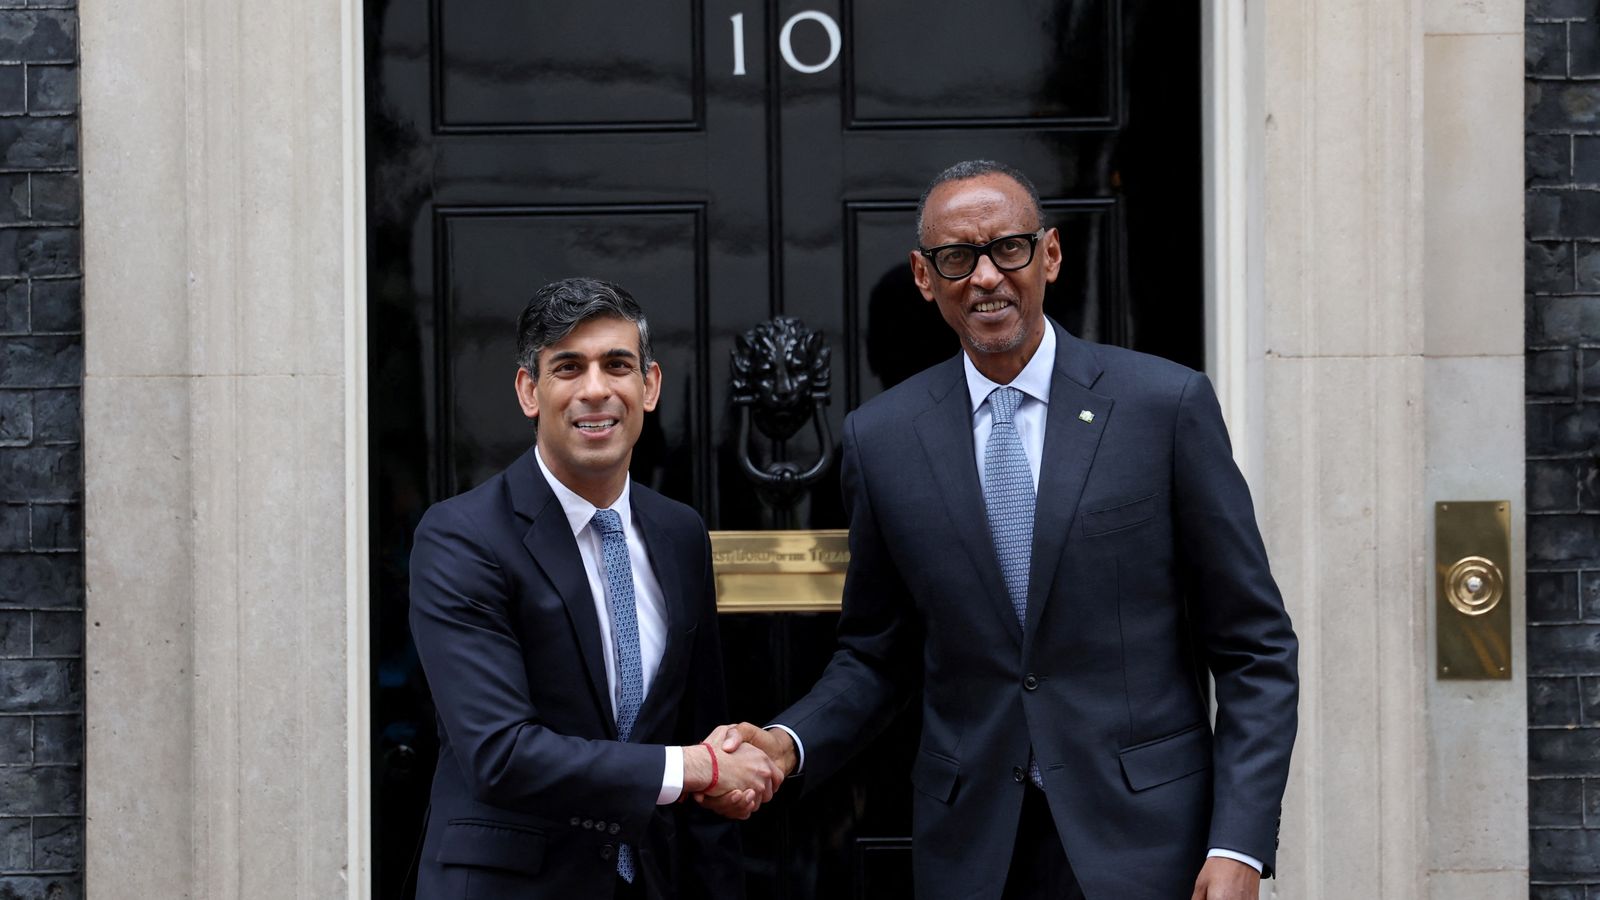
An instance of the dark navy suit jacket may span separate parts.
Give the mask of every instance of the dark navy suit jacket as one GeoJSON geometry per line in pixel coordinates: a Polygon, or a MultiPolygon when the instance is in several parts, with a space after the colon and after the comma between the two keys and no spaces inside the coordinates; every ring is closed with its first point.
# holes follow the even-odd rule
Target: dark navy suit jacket
{"type": "Polygon", "coordinates": [[[812,693],[774,720],[794,728],[804,743],[807,782],[836,771],[922,677],[923,734],[912,770],[915,886],[918,900],[999,898],[1012,854],[1030,747],[1042,769],[1050,809],[1087,900],[1170,900],[1188,896],[1209,847],[1232,849],[1273,865],[1281,801],[1296,727],[1297,643],[1269,568],[1245,483],[1232,459],[1218,404],[1206,376],[1159,358],[1081,341],[1052,323],[1058,339],[1039,483],[1026,624],[1019,625],[1000,575],[987,524],[975,459],[971,404],[960,357],[935,366],[860,407],[846,421],[841,472],[850,525],[851,552],[836,654],[812,693]],[[1209,723],[1205,674],[1215,676],[1216,726],[1209,723]]]}
{"type": "Polygon", "coordinates": [[[571,527],[530,450],[511,467],[464,494],[432,506],[418,526],[411,562],[411,628],[438,710],[441,746],[418,876],[418,900],[562,900],[613,895],[617,844],[634,845],[638,869],[652,898],[742,898],[737,827],[690,803],[658,808],[665,744],[692,745],[727,719],[709,544],[703,522],[693,510],[634,483],[630,507],[667,605],[668,635],[660,667],[636,721],[632,742],[619,742],[608,693],[596,608],[571,527]]]}

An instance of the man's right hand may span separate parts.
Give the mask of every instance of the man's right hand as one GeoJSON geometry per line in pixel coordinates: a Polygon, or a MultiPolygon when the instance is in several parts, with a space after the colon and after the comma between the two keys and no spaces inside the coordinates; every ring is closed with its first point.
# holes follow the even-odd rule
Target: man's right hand
{"type": "MultiPolygon", "coordinates": [[[[778,776],[778,784],[797,767],[797,757],[792,739],[779,729],[769,733],[750,723],[744,722],[734,725],[721,726],[708,735],[705,742],[727,754],[739,755],[755,751],[757,755],[769,760],[778,776]]],[[[693,793],[696,801],[706,808],[726,817],[741,820],[748,819],[770,796],[762,799],[755,790],[744,790],[710,796],[701,791],[693,793]]],[[[686,792],[689,784],[686,767],[686,792]]],[[[702,752],[700,759],[707,760],[702,752]]]]}
{"type": "Polygon", "coordinates": [[[729,751],[713,741],[684,748],[684,791],[704,803],[712,799],[716,811],[731,818],[746,819],[763,803],[769,802],[784,780],[784,772],[760,749],[753,745],[736,746],[729,751]],[[713,770],[708,747],[716,756],[716,784],[712,785],[713,770]]]}

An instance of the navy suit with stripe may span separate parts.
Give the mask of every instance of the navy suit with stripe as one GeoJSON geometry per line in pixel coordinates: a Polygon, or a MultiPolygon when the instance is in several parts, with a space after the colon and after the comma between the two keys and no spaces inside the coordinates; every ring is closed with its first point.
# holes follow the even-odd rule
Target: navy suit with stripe
{"type": "Polygon", "coordinates": [[[636,483],[631,486],[631,509],[667,606],[668,633],[662,659],[628,742],[619,741],[609,695],[595,603],[569,522],[530,450],[511,467],[465,493],[430,507],[418,527],[411,562],[411,628],[438,710],[441,745],[418,876],[418,900],[556,900],[612,896],[617,884],[617,846],[633,846],[638,886],[649,898],[743,898],[737,827],[690,803],[657,807],[663,780],[664,745],[693,745],[727,719],[709,544],[703,522],[693,510],[636,483]]]}

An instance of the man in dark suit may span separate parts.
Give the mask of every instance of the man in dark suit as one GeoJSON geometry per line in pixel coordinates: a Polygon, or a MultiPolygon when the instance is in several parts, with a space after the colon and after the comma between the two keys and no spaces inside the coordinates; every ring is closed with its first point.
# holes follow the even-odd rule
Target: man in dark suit
{"type": "Polygon", "coordinates": [[[660,398],[661,370],[651,357],[646,320],[631,296],[613,284],[572,278],[543,287],[520,316],[515,391],[525,415],[536,423],[537,444],[509,468],[462,495],[432,506],[418,525],[411,563],[411,628],[438,710],[441,746],[418,876],[419,899],[566,900],[573,898],[737,898],[743,895],[736,826],[694,806],[673,805],[687,793],[709,793],[737,817],[769,797],[783,777],[754,746],[731,753],[695,742],[727,717],[708,536],[696,512],[629,480],[628,467],[644,416],[660,398]]]}
{"type": "Polygon", "coordinates": [[[1217,401],[1206,376],[1162,359],[1077,339],[1043,316],[1042,301],[1062,262],[1058,233],[1044,226],[1037,193],[1023,174],[996,162],[958,163],[935,179],[919,208],[919,248],[910,255],[917,285],[961,339],[963,353],[862,405],[845,423],[841,469],[852,555],[844,592],[838,651],[814,689],[763,731],[743,722],[723,746],[757,742],[785,769],[818,780],[839,769],[921,678],[923,723],[920,747],[912,768],[915,889],[919,900],[990,898],[1146,900],[1255,898],[1262,869],[1270,870],[1296,723],[1296,640],[1270,572],[1245,483],[1234,463],[1217,401]],[[1206,672],[1216,683],[1216,727],[1208,719],[1206,672]]]}

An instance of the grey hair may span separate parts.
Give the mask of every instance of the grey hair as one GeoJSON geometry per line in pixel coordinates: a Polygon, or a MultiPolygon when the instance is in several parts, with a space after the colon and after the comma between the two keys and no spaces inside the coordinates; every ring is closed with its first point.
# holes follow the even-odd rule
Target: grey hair
{"type": "Polygon", "coordinates": [[[989,175],[1000,175],[1010,179],[1027,191],[1038,225],[1043,227],[1044,219],[1040,197],[1033,183],[1023,172],[1005,163],[983,159],[961,161],[950,166],[935,176],[922,193],[918,202],[916,228],[919,247],[924,237],[924,213],[930,195],[939,186],[950,182],[967,180],[989,175]]]}
{"type": "Polygon", "coordinates": [[[629,293],[618,285],[597,279],[579,277],[550,282],[538,290],[518,317],[517,362],[537,382],[539,354],[546,348],[563,340],[582,323],[597,318],[617,318],[633,323],[638,330],[641,373],[648,369],[653,359],[648,324],[642,309],[629,293]]]}

